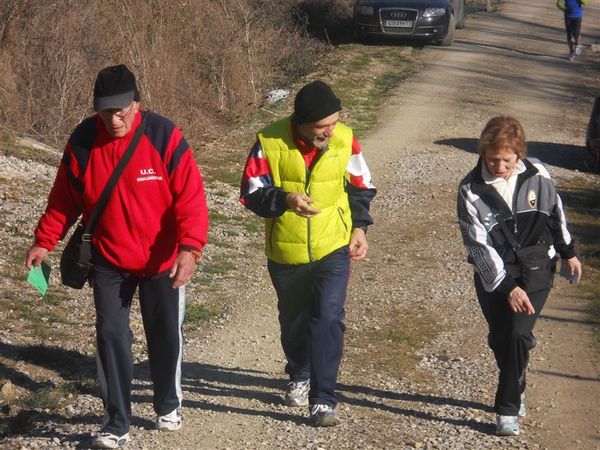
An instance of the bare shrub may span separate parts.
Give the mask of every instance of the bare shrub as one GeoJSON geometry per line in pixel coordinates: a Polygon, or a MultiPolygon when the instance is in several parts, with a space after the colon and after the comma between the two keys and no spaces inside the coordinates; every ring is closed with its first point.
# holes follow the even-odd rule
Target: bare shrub
{"type": "Polygon", "coordinates": [[[327,48],[323,43],[309,37],[305,27],[294,19],[295,2],[258,0],[81,0],[0,0],[3,8],[0,13],[0,116],[7,125],[17,131],[29,133],[53,145],[60,145],[79,121],[90,113],[93,82],[98,70],[108,65],[126,63],[137,76],[144,106],[169,116],[182,127],[190,140],[218,135],[231,120],[245,115],[256,108],[270,89],[289,85],[313,69],[327,48]]]}

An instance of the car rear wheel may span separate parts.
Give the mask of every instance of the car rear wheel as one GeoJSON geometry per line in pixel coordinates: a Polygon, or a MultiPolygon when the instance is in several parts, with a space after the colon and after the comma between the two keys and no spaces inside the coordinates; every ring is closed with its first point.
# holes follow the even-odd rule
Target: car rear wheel
{"type": "Polygon", "coordinates": [[[455,26],[455,21],[454,16],[452,13],[449,20],[447,34],[442,40],[438,41],[438,45],[445,46],[450,46],[452,45],[454,40],[455,26]]]}

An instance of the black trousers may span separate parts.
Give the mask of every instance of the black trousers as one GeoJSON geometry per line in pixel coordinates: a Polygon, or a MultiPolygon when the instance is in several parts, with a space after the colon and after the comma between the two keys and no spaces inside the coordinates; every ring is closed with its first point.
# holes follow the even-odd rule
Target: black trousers
{"type": "Polygon", "coordinates": [[[279,264],[269,260],[268,269],[277,295],[282,347],[287,359],[286,371],[292,381],[302,381],[310,379],[309,405],[326,404],[333,407],[337,404],[335,389],[343,348],[344,322],[346,294],[350,271],[349,250],[346,246],[335,251],[318,261],[309,264],[295,265],[279,264]]]}
{"type": "Polygon", "coordinates": [[[550,289],[543,290],[528,294],[536,314],[515,313],[510,309],[507,298],[503,294],[486,292],[477,274],[475,274],[475,284],[478,300],[489,328],[488,343],[494,354],[499,370],[499,378],[494,407],[495,412],[500,415],[517,416],[520,405],[520,395],[525,389],[526,371],[529,358],[529,351],[537,344],[533,332],[533,327],[549,295],[550,289]]]}
{"type": "Polygon", "coordinates": [[[153,406],[157,415],[165,415],[181,407],[182,396],[181,383],[181,371],[183,340],[182,329],[185,307],[185,288],[172,289],[172,280],[167,275],[153,278],[139,278],[122,271],[103,260],[95,253],[94,258],[93,289],[96,312],[97,364],[98,379],[105,409],[102,431],[112,433],[119,436],[129,431],[131,412],[131,389],[133,374],[133,362],[131,346],[133,338],[129,323],[131,304],[135,291],[139,287],[140,306],[147,344],[151,374],[154,390],[153,406]]]}
{"type": "Polygon", "coordinates": [[[579,39],[581,32],[582,17],[573,18],[569,18],[565,17],[565,25],[567,37],[568,42],[571,42],[575,40],[579,39]]]}

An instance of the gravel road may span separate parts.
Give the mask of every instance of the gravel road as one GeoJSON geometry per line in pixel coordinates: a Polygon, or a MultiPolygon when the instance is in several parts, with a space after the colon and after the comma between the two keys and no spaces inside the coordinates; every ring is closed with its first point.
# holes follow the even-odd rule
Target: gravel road
{"type": "MultiPolygon", "coordinates": [[[[559,280],[537,329],[540,343],[532,355],[529,395],[530,412],[520,437],[500,439],[494,435],[492,405],[497,374],[492,354],[485,344],[486,329],[472,287],[471,268],[467,265],[454,213],[457,183],[476,162],[476,139],[487,120],[498,113],[518,116],[528,135],[530,153],[545,161],[560,186],[579,176],[600,185],[599,176],[582,172],[583,131],[600,78],[589,69],[591,60],[600,56],[590,45],[575,63],[567,62],[562,17],[551,2],[508,0],[496,14],[473,13],[451,48],[426,47],[423,51],[424,68],[398,88],[381,115],[380,126],[362,141],[379,193],[373,207],[376,224],[369,232],[369,260],[354,265],[347,307],[347,341],[339,381],[341,426],[330,429],[309,428],[305,409],[284,407],[280,396],[285,386],[284,359],[279,343],[276,306],[258,236],[245,236],[249,254],[228,282],[230,296],[236,299],[228,315],[187,342],[184,360],[184,430],[170,434],[151,431],[153,423],[147,367],[139,354],[136,375],[131,449],[289,449],[367,449],[600,448],[600,423],[597,418],[600,401],[600,365],[591,334],[595,325],[584,318],[585,306],[568,285],[559,280]],[[364,337],[404,328],[421,331],[426,341],[398,347],[390,336],[389,351],[365,342],[364,337]],[[369,356],[377,350],[388,366],[369,356]]],[[[1,444],[9,448],[88,448],[101,406],[98,398],[83,394],[66,414],[73,419],[47,425],[52,434],[7,439],[1,444]]],[[[600,40],[600,8],[596,5],[587,9],[583,30],[586,45],[600,40]]],[[[237,193],[230,189],[225,197],[221,194],[208,196],[213,208],[246,214],[236,202],[237,193]]]]}

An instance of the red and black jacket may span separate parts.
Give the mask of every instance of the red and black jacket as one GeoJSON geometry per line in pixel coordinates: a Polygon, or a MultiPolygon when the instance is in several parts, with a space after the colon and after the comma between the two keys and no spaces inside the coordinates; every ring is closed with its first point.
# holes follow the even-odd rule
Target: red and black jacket
{"type": "Polygon", "coordinates": [[[144,114],[148,116],[146,128],[140,142],[117,184],[93,234],[92,244],[108,262],[137,276],[151,276],[170,269],[179,249],[201,249],[207,242],[208,215],[202,178],[189,145],[178,128],[169,120],[155,113],[140,111],[135,118],[130,132],[122,138],[113,138],[107,132],[102,121],[95,114],[78,125],[68,140],[58,172],[48,200],[48,204],[35,232],[35,245],[52,250],[81,214],[85,223],[115,167],[125,151],[144,114]]]}

